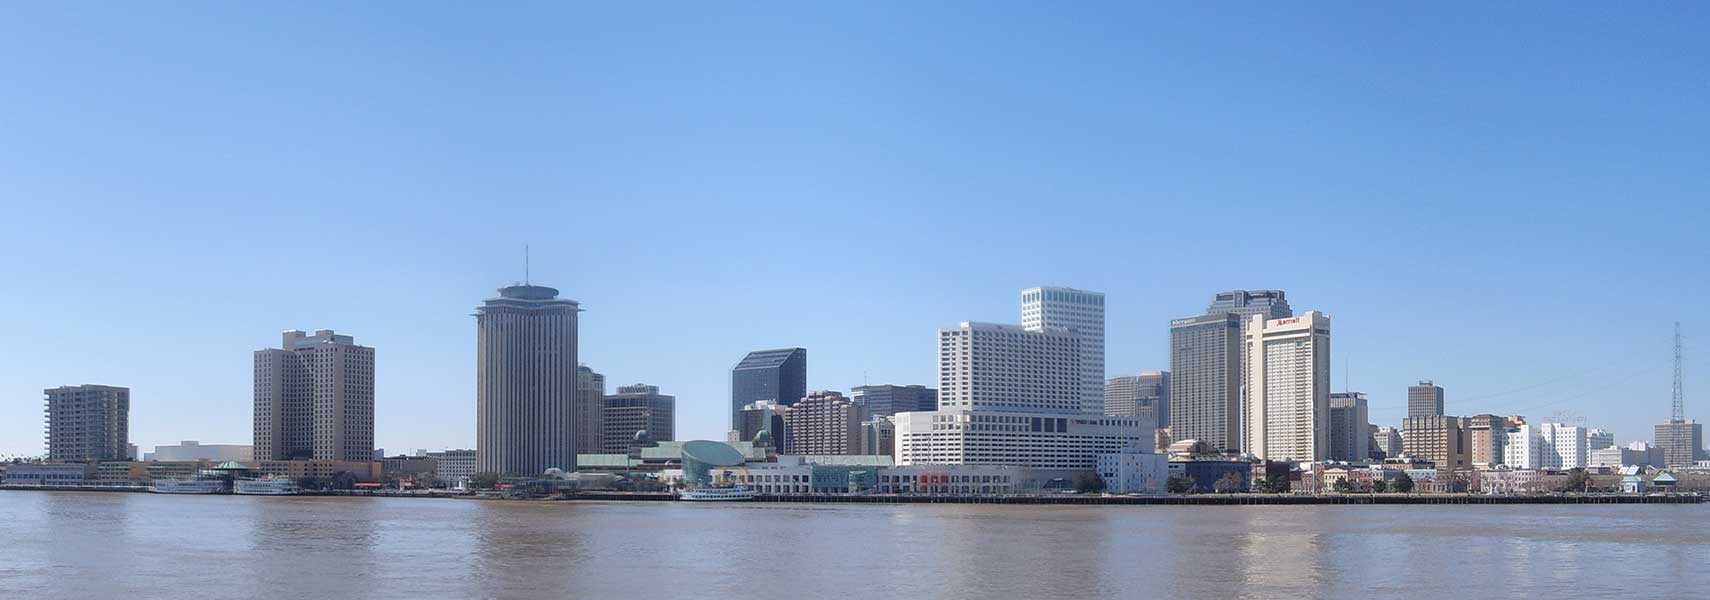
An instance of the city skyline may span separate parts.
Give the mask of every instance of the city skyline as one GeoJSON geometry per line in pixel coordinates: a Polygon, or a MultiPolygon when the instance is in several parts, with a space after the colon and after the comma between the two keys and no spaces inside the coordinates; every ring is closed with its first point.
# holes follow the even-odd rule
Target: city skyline
{"type": "MultiPolygon", "coordinates": [[[[1437,397],[1443,397],[1442,387],[1438,386],[1432,386],[1430,381],[1426,380],[1421,380],[1407,385],[1405,391],[1401,394],[1398,402],[1399,408],[1396,412],[1400,413],[1394,423],[1385,422],[1381,422],[1374,416],[1369,422],[1374,426],[1392,426],[1406,421],[1406,414],[1409,410],[1418,406],[1417,395],[1419,390],[1423,388],[1430,387],[1436,390],[1437,397]]],[[[463,447],[455,444],[441,447],[435,447],[430,445],[416,444],[406,444],[395,446],[395,453],[399,453],[411,450],[438,450],[455,449],[463,447]]],[[[1583,415],[1575,415],[1570,412],[1564,412],[1558,411],[1554,414],[1550,415],[1531,415],[1530,418],[1534,423],[1551,423],[1558,422],[1552,419],[1558,419],[1562,417],[1566,417],[1570,419],[1577,418],[1583,418],[1583,415]]],[[[1655,443],[1657,438],[1640,435],[1624,436],[1618,432],[1614,432],[1618,444],[1624,444],[1629,441],[1640,440],[1647,441],[1655,443]]],[[[975,322],[971,324],[977,327],[1000,327],[1018,332],[1023,331],[1023,327],[1016,325],[1005,325],[975,322]]],[[[168,445],[168,442],[164,441],[154,444],[134,444],[134,433],[132,433],[133,445],[137,447],[140,451],[150,448],[154,445],[168,445]]],[[[303,336],[304,332],[298,331],[288,330],[283,333],[287,339],[287,345],[290,345],[289,341],[292,335],[303,336]]],[[[333,334],[332,330],[321,330],[316,332],[316,336],[324,336],[331,340],[333,334]]],[[[745,360],[756,355],[763,355],[769,352],[778,352],[777,351],[766,351],[754,351],[745,356],[745,360]]],[[[723,439],[723,431],[717,436],[705,436],[695,437],[692,439],[723,439]]],[[[336,336],[348,344],[350,336],[346,335],[336,336]]],[[[35,456],[26,452],[17,452],[12,454],[20,456],[35,456]]],[[[589,372],[589,368],[585,365],[579,368],[579,372],[584,373],[589,372]]],[[[1609,435],[1608,427],[1600,427],[1596,431],[1603,431],[1605,435],[1609,435]]],[[[1443,414],[1454,415],[1459,414],[1452,410],[1445,410],[1443,414]]],[[[1687,403],[1687,413],[1689,417],[1692,415],[1690,403],[1687,403]]],[[[854,390],[863,387],[862,385],[854,385],[848,389],[854,390]]],[[[1464,419],[1472,417],[1471,413],[1459,416],[1464,419]]],[[[954,330],[957,328],[950,328],[948,329],[940,328],[940,336],[944,330],[954,330]]],[[[594,376],[603,381],[603,375],[595,374],[594,376]]],[[[1095,292],[1090,293],[1098,294],[1102,302],[1103,293],[1095,292]]],[[[383,447],[377,441],[374,445],[378,449],[383,447]]],[[[920,385],[918,384],[883,384],[886,385],[920,385]]],[[[969,326],[969,323],[965,322],[960,327],[965,328],[969,326]]],[[[817,388],[810,385],[809,390],[818,390],[822,388],[817,388]]],[[[641,386],[652,388],[657,392],[657,386],[641,386]]],[[[876,386],[880,384],[869,383],[864,385],[876,386]]],[[[1254,318],[1249,316],[1247,319],[1242,319],[1243,322],[1254,318]]],[[[101,384],[83,384],[86,385],[95,385],[101,388],[101,384]]],[[[1241,406],[1246,407],[1247,403],[1243,400],[1241,406]]],[[[804,394],[804,397],[809,396],[816,392],[812,392],[808,394],[804,394]]],[[[681,424],[674,424],[674,427],[681,428],[681,424]]],[[[842,391],[829,388],[823,388],[832,391],[842,391]]],[[[370,352],[372,352],[372,348],[363,347],[370,352]]],[[[1032,288],[1024,291],[1032,291],[1039,288],[1032,288]]],[[[1217,295],[1221,298],[1224,295],[1221,292],[1217,295]]],[[[270,352],[265,349],[257,352],[270,352]]],[[[1181,320],[1173,318],[1172,322],[1181,320]]],[[[1675,333],[1678,337],[1678,326],[1675,333]]],[[[1522,413],[1506,413],[1519,415],[1522,413]]],[[[1060,289],[1073,289],[1071,288],[1057,288],[1060,289]]],[[[579,442],[571,442],[574,444],[579,444],[579,442]]],[[[798,351],[803,348],[795,348],[798,351]]],[[[254,443],[252,438],[249,442],[254,443]]],[[[378,429],[378,425],[373,426],[378,429]]],[[[467,444],[472,446],[477,444],[467,444]]],[[[256,374],[259,375],[259,369],[256,374]]],[[[1342,392],[1336,392],[1337,395],[1342,392]]]]}
{"type": "Polygon", "coordinates": [[[1410,7],[1350,7],[1331,18],[1263,5],[1243,21],[1213,7],[1020,7],[973,22],[956,6],[682,7],[693,15],[663,20],[639,7],[543,7],[529,20],[456,6],[436,15],[364,5],[341,12],[334,27],[312,8],[106,7],[107,17],[41,4],[18,8],[0,42],[13,56],[48,57],[6,71],[22,93],[0,98],[15,143],[0,149],[0,181],[9,209],[1,227],[0,308],[8,338],[32,344],[0,365],[0,398],[15,417],[0,420],[0,454],[41,454],[40,390],[86,382],[131,388],[131,440],[145,448],[187,439],[242,444],[250,427],[251,354],[291,327],[335,328],[377,349],[375,444],[389,451],[473,447],[475,334],[468,308],[492,289],[523,277],[522,244],[533,243],[534,276],[585,304],[581,360],[615,382],[647,382],[678,398],[679,438],[719,439],[729,420],[729,367],[754,348],[805,347],[814,355],[807,388],[847,391],[864,382],[933,385],[933,332],[966,320],[1014,323],[1018,291],[1044,285],[1105,293],[1105,377],[1169,368],[1165,322],[1200,313],[1213,292],[1286,289],[1293,305],[1336,315],[1331,387],[1368,393],[1371,422],[1399,426],[1406,386],[1426,378],[1446,387],[1449,414],[1578,414],[1627,441],[1647,438],[1669,414],[1669,325],[1678,318],[1686,333],[1686,416],[1710,416],[1710,354],[1701,342],[1710,325],[1679,302],[1709,294],[1699,151],[1710,130],[1702,110],[1703,18],[1666,8],[1643,15],[1604,6],[1552,12],[1493,6],[1481,21],[1410,7]],[[138,353],[129,341],[169,336],[175,353],[138,353]],[[791,244],[798,233],[847,241],[791,244]],[[870,294],[879,285],[931,293],[870,294]]]}

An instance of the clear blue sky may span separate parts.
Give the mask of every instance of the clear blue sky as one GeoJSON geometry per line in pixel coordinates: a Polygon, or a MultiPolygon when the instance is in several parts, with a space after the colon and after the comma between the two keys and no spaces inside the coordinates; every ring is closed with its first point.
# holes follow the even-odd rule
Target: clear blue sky
{"type": "Polygon", "coordinates": [[[95,382],[133,387],[132,439],[145,449],[182,439],[238,443],[250,440],[251,351],[277,344],[280,329],[334,328],[378,349],[377,444],[391,450],[473,446],[474,306],[522,274],[522,244],[534,246],[534,278],[584,303],[581,357],[615,384],[647,381],[678,397],[680,434],[716,438],[724,430],[729,367],[751,348],[809,347],[811,388],[935,381],[934,329],[966,320],[1017,322],[1019,289],[1065,284],[1107,292],[1109,373],[1167,368],[1167,319],[1199,313],[1216,290],[1286,288],[1295,307],[1333,315],[1334,381],[1371,394],[1373,422],[1396,425],[1414,379],[1438,380],[1452,413],[1578,414],[1630,441],[1668,415],[1671,321],[1688,330],[1688,415],[1710,420],[1710,344],[1705,308],[1710,188],[1710,9],[1703,4],[1215,5],[920,3],[805,3],[602,7],[561,3],[488,5],[377,2],[358,5],[12,4],[0,22],[0,314],[7,356],[0,364],[0,453],[41,453],[41,389],[95,382]]]}

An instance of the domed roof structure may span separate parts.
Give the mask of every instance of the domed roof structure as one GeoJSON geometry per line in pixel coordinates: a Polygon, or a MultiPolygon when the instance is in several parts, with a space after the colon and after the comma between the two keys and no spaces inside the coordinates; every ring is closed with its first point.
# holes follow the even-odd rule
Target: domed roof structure
{"type": "Polygon", "coordinates": [[[755,446],[759,446],[763,445],[772,447],[773,443],[772,437],[768,429],[763,428],[757,432],[752,441],[755,446]]]}
{"type": "Polygon", "coordinates": [[[740,451],[725,443],[705,440],[686,441],[682,446],[682,456],[686,462],[692,460],[707,466],[738,466],[744,464],[745,458],[740,451]]]}
{"type": "Polygon", "coordinates": [[[645,430],[639,430],[633,435],[632,445],[639,447],[656,447],[658,445],[651,435],[649,431],[645,430]]]}

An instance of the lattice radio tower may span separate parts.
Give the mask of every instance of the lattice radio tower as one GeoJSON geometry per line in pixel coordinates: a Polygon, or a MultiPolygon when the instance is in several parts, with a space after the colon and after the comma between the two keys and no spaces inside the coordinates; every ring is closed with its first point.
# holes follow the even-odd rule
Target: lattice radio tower
{"type": "Polygon", "coordinates": [[[1674,355],[1672,401],[1672,413],[1671,420],[1675,422],[1683,422],[1685,418],[1682,382],[1682,345],[1680,324],[1677,320],[1674,324],[1674,355]]]}

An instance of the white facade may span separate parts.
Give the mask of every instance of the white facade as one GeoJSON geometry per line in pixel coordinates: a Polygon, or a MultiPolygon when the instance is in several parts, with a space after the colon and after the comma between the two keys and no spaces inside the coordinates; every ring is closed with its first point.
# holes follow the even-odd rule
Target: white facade
{"type": "Polygon", "coordinates": [[[1244,334],[1246,380],[1243,403],[1243,448],[1262,459],[1285,461],[1325,460],[1329,455],[1329,317],[1316,311],[1307,311],[1299,316],[1269,320],[1262,315],[1251,315],[1244,334]]]}
{"type": "MultiPolygon", "coordinates": [[[[1081,412],[1083,399],[1078,335],[1064,329],[1028,330],[1018,326],[964,321],[959,327],[939,329],[939,409],[1017,411],[1061,414],[1081,412]]],[[[1102,384],[1100,380],[1095,388],[1102,401],[1102,384]]]]}
{"type": "Polygon", "coordinates": [[[1508,432],[1504,445],[1504,465],[1514,469],[1538,469],[1541,463],[1540,451],[1542,445],[1534,425],[1527,424],[1518,426],[1514,431],[1508,432]]]}
{"type": "Polygon", "coordinates": [[[1090,470],[1098,467],[1098,456],[1149,447],[1153,444],[1153,431],[1138,418],[1072,414],[1055,415],[1026,412],[973,411],[962,409],[947,409],[933,412],[909,412],[895,414],[897,465],[958,464],[1011,465],[1041,469],[1090,470]]]}
{"type": "Polygon", "coordinates": [[[1168,456],[1141,450],[1135,450],[1116,453],[1098,455],[1098,472],[1106,485],[1105,491],[1113,493],[1162,493],[1166,491],[1165,484],[1168,477],[1168,456]]]}
{"type": "Polygon", "coordinates": [[[169,462],[205,460],[222,462],[227,461],[249,461],[253,459],[253,450],[251,445],[226,444],[202,444],[193,440],[187,440],[178,445],[158,445],[154,452],[144,454],[144,461],[160,461],[169,462]]]}
{"type": "Polygon", "coordinates": [[[1551,423],[1539,424],[1539,432],[1544,442],[1544,447],[1541,453],[1542,467],[1549,468],[1572,469],[1586,467],[1589,461],[1589,452],[1585,428],[1551,423]]]}
{"type": "Polygon", "coordinates": [[[1572,469],[1590,466],[1590,455],[1585,428],[1554,423],[1523,424],[1508,434],[1504,450],[1504,464],[1514,469],[1572,469]]]}
{"type": "Polygon", "coordinates": [[[1105,312],[1103,293],[1058,287],[1038,287],[1022,291],[1022,328],[1028,331],[1041,332],[1053,329],[1065,329],[1079,336],[1080,388],[1080,412],[1088,414],[1103,414],[1103,386],[1105,379],[1105,312]]]}

